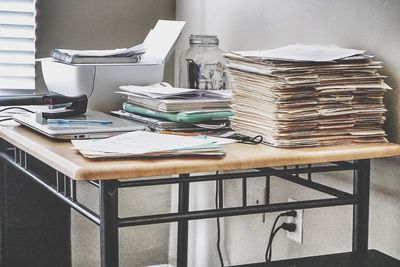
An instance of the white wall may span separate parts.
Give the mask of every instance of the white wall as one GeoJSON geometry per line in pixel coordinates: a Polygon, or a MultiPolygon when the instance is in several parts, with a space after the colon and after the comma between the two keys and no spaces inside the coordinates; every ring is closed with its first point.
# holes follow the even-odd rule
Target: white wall
{"type": "MultiPolygon", "coordinates": [[[[216,34],[220,37],[220,47],[224,50],[268,49],[292,43],[321,44],[335,44],[346,47],[365,49],[376,55],[378,59],[383,60],[385,65],[384,73],[389,75],[388,83],[395,88],[400,87],[400,50],[399,46],[400,36],[400,2],[396,0],[326,0],[322,1],[314,0],[221,0],[217,1],[205,0],[201,1],[189,0],[177,0],[177,19],[187,20],[186,34],[180,43],[176,53],[188,46],[188,34],[193,33],[216,34]]],[[[388,121],[386,125],[392,141],[400,141],[398,118],[399,118],[397,104],[399,98],[397,90],[388,93],[386,100],[390,109],[388,113],[388,121]]]]}
{"type": "MultiPolygon", "coordinates": [[[[136,0],[64,0],[37,0],[37,40],[36,44],[37,48],[36,57],[39,58],[49,56],[49,52],[53,48],[86,49],[108,49],[124,47],[129,47],[142,42],[151,28],[153,28],[158,19],[175,19],[175,0],[148,0],[144,1],[136,0]]],[[[40,67],[38,65],[37,76],[37,88],[42,92],[46,92],[45,86],[42,80],[40,67]]],[[[166,80],[173,81],[173,59],[166,65],[166,80]]]]}
{"type": "MultiPolygon", "coordinates": [[[[389,76],[387,82],[395,89],[387,93],[385,101],[388,109],[386,127],[391,142],[400,142],[399,104],[400,70],[400,1],[394,0],[216,0],[176,0],[176,19],[188,21],[185,34],[177,49],[177,55],[188,46],[188,38],[189,33],[208,34],[217,34],[220,39],[220,47],[226,51],[233,50],[268,49],[294,43],[319,44],[336,44],[344,47],[366,49],[385,63],[383,73],[389,76]]],[[[398,208],[400,201],[399,158],[373,160],[372,175],[370,217],[370,246],[400,259],[400,212],[398,208]]],[[[282,232],[278,236],[274,248],[274,258],[294,257],[351,250],[351,207],[324,209],[306,210],[304,221],[304,243],[299,245],[287,240],[282,232]]],[[[232,264],[246,263],[248,261],[263,261],[266,240],[270,225],[261,223],[261,215],[239,218],[228,218],[224,220],[225,231],[224,239],[226,262],[232,264]]],[[[320,196],[309,191],[304,192],[296,187],[273,181],[273,200],[286,200],[288,196],[300,199],[310,196],[315,197],[320,196]]],[[[350,188],[349,173],[323,177],[324,181],[341,188],[350,188]]],[[[228,183],[225,194],[240,195],[240,186],[235,183],[228,183]]],[[[226,200],[232,203],[236,200],[232,197],[226,200]]],[[[276,215],[268,216],[267,223],[276,215]]],[[[264,186],[260,181],[258,190],[264,186]]]]}
{"type": "MultiPolygon", "coordinates": [[[[90,49],[107,49],[130,46],[142,42],[149,30],[153,28],[158,19],[175,19],[175,0],[41,0],[37,0],[37,58],[49,56],[50,48],[90,49]]],[[[120,266],[143,266],[154,264],[167,263],[168,257],[169,225],[165,224],[145,227],[128,228],[120,230],[120,266]]],[[[72,244],[73,267],[99,267],[99,230],[97,226],[73,212],[71,220],[72,244]]],[[[152,188],[148,191],[140,190],[131,191],[127,190],[120,190],[120,214],[131,217],[135,214],[144,214],[146,210],[152,210],[168,212],[170,208],[170,188],[152,188]],[[148,195],[158,197],[150,201],[148,195]]],[[[79,190],[78,198],[97,210],[98,204],[95,200],[96,192],[89,186],[82,186],[78,183],[79,190]]],[[[47,93],[41,77],[40,67],[37,71],[37,88],[39,93],[47,93]]],[[[172,81],[173,65],[173,59],[166,67],[166,80],[172,81]]]]}

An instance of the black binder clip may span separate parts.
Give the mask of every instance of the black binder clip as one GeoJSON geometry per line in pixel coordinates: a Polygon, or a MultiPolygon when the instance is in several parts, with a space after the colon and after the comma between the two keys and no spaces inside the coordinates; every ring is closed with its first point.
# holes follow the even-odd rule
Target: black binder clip
{"type": "Polygon", "coordinates": [[[255,145],[258,144],[262,143],[263,139],[264,138],[260,135],[258,135],[254,137],[244,136],[240,139],[242,143],[255,145]]]}
{"type": "Polygon", "coordinates": [[[233,134],[221,136],[222,137],[230,138],[232,139],[239,140],[241,143],[250,144],[254,145],[259,144],[263,142],[263,136],[259,135],[258,135],[254,137],[247,136],[242,134],[234,133],[233,134]]]}

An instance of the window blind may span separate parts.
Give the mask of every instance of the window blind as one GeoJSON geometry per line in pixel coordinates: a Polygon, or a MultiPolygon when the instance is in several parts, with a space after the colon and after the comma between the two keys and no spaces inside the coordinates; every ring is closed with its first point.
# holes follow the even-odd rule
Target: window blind
{"type": "Polygon", "coordinates": [[[21,90],[35,90],[35,25],[35,0],[0,0],[0,91],[3,92],[8,90],[12,91],[21,90]]]}

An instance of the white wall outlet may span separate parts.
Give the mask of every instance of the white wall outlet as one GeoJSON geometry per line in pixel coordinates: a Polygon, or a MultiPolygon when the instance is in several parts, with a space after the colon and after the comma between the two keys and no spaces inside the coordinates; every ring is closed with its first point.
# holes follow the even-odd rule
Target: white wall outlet
{"type": "MultiPolygon", "coordinates": [[[[301,244],[303,240],[303,224],[302,226],[303,220],[303,214],[304,210],[296,210],[297,214],[296,218],[291,217],[287,217],[287,223],[295,223],[296,225],[296,231],[294,232],[287,232],[287,237],[292,240],[296,242],[301,244]]],[[[288,202],[293,202],[297,200],[291,198],[290,198],[289,197],[288,202]]]]}

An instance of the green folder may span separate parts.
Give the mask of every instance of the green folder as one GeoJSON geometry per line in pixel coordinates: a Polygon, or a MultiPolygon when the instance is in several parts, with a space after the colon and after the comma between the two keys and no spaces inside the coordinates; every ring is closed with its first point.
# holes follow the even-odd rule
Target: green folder
{"type": "Polygon", "coordinates": [[[123,109],[128,112],[145,116],[176,122],[183,123],[188,123],[192,124],[201,123],[209,121],[222,120],[226,120],[234,114],[230,111],[191,111],[185,112],[171,113],[156,111],[145,108],[125,102],[123,105],[123,109]]]}

